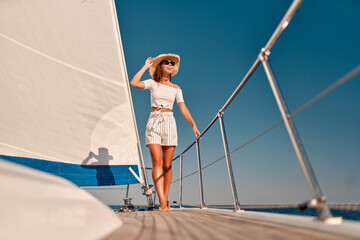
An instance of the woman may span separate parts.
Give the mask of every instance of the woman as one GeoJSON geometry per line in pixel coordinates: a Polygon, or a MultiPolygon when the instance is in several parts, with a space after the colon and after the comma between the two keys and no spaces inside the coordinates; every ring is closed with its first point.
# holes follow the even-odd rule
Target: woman
{"type": "Polygon", "coordinates": [[[181,89],[178,85],[171,83],[171,77],[177,74],[180,61],[180,56],[173,54],[162,54],[154,58],[149,57],[146,61],[145,64],[133,78],[130,84],[134,87],[142,89],[149,89],[151,93],[151,113],[147,124],[145,137],[146,141],[146,145],[149,149],[152,160],[152,175],[160,203],[159,211],[171,211],[168,200],[168,196],[172,175],[172,161],[175,148],[177,145],[177,136],[176,123],[173,114],[172,109],[175,98],[182,114],[192,127],[196,137],[201,135],[191,115],[184,102],[181,89]],[[140,81],[141,77],[148,68],[152,78],[144,81],[140,81]]]}

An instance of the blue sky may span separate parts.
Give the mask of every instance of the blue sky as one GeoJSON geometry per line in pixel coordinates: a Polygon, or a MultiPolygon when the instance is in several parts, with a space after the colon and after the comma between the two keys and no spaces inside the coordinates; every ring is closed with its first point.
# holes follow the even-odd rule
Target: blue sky
{"type": "MultiPolygon", "coordinates": [[[[168,52],[179,54],[181,58],[179,73],[173,78],[173,82],[181,86],[186,104],[201,131],[207,126],[240,82],[279,23],[291,3],[289,0],[221,1],[145,1],[117,0],[116,4],[127,69],[130,80],[143,65],[146,58],[168,52]]],[[[291,113],[359,64],[360,22],[359,16],[360,0],[305,0],[293,19],[271,51],[270,63],[291,113]]],[[[360,152],[357,148],[360,144],[360,80],[360,75],[359,75],[293,118],[320,185],[329,202],[360,202],[360,152]]],[[[231,155],[240,203],[248,204],[301,202],[312,198],[308,187],[285,128],[283,124],[269,133],[231,155]]],[[[236,148],[280,120],[280,114],[262,66],[260,66],[248,83],[226,111],[224,117],[230,151],[236,148]]],[[[225,162],[222,160],[203,171],[205,204],[232,204],[232,197],[225,162]]],[[[150,92],[132,88],[132,96],[146,165],[151,166],[150,155],[144,143],[145,126],[150,110],[150,92]]],[[[202,162],[203,166],[224,155],[219,126],[217,121],[200,143],[202,162]]],[[[192,129],[180,113],[178,107],[174,105],[174,113],[177,121],[179,136],[179,145],[175,152],[175,157],[194,140],[192,129]]],[[[198,176],[194,175],[184,180],[184,203],[199,204],[198,176]]],[[[197,167],[195,148],[184,155],[184,175],[193,172],[197,167]]],[[[178,200],[178,183],[171,186],[170,200],[178,200]]],[[[179,165],[178,160],[173,167],[173,178],[178,179],[179,165]]],[[[141,80],[150,78],[147,71],[141,80]]],[[[132,188],[135,195],[140,192],[132,188]]]]}

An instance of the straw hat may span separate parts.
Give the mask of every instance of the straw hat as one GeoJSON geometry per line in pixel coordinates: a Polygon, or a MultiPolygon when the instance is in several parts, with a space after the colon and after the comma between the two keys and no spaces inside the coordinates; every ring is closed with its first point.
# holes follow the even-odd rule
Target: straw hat
{"type": "Polygon", "coordinates": [[[175,54],[171,54],[169,53],[167,54],[161,54],[155,58],[153,64],[150,66],[149,71],[151,77],[153,77],[153,75],[155,72],[156,68],[161,61],[165,59],[169,59],[175,62],[175,64],[172,72],[171,75],[172,76],[176,75],[178,71],[180,63],[180,56],[175,54]]]}

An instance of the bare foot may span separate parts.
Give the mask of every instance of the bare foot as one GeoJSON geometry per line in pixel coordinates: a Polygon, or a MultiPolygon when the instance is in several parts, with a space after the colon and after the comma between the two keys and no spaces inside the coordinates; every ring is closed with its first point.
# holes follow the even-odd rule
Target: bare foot
{"type": "Polygon", "coordinates": [[[172,211],[170,207],[169,201],[167,201],[166,210],[164,211],[172,211]]]}
{"type": "Polygon", "coordinates": [[[166,202],[161,203],[160,201],[159,211],[167,211],[167,202],[166,202]]]}

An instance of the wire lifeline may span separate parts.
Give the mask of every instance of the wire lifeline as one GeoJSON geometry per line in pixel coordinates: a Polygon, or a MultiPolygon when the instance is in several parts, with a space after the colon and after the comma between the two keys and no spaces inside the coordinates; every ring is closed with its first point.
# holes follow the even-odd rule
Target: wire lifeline
{"type": "MultiPolygon", "coordinates": [[[[296,110],[290,116],[294,116],[298,114],[307,108],[327,95],[347,82],[348,82],[356,77],[360,72],[360,64],[354,68],[342,77],[311,99],[296,110]]],[[[229,153],[229,155],[239,150],[267,133],[279,126],[283,123],[283,119],[272,126],[251,139],[229,153]]],[[[220,158],[201,168],[201,170],[203,170],[208,167],[225,158],[225,155],[220,158]]],[[[182,179],[189,177],[197,173],[199,171],[195,171],[183,177],[182,179]]],[[[174,183],[180,180],[181,179],[177,179],[171,182],[174,183]]]]}

